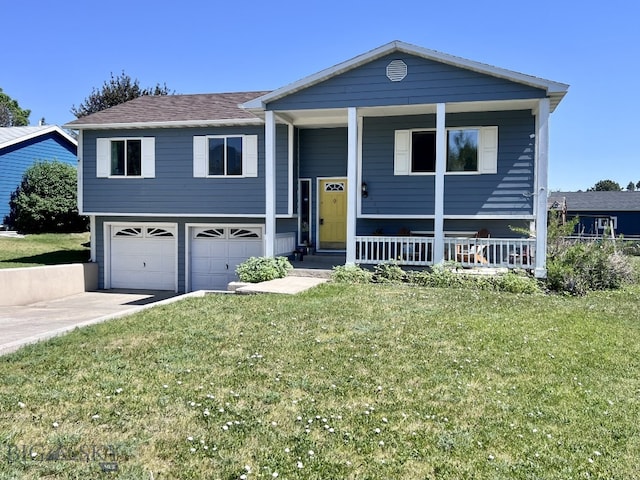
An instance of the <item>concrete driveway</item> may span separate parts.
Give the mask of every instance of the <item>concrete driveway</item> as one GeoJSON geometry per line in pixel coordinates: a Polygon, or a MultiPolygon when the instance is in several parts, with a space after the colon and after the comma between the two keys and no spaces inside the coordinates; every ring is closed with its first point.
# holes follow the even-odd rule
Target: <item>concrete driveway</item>
{"type": "Polygon", "coordinates": [[[80,327],[124,316],[149,307],[172,302],[191,296],[201,296],[205,292],[195,292],[183,295],[165,291],[120,290],[116,289],[82,293],[53,300],[36,303],[24,306],[5,306],[0,308],[0,355],[10,353],[25,345],[56,336],[80,327]]]}

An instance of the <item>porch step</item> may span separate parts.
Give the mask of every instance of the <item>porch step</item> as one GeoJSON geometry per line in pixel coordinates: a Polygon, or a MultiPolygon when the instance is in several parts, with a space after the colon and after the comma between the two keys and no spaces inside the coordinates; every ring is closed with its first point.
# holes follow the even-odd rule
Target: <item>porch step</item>
{"type": "Polygon", "coordinates": [[[331,278],[332,270],[324,269],[312,269],[298,268],[294,268],[288,272],[287,276],[292,277],[305,277],[316,278],[329,279],[331,278]]]}

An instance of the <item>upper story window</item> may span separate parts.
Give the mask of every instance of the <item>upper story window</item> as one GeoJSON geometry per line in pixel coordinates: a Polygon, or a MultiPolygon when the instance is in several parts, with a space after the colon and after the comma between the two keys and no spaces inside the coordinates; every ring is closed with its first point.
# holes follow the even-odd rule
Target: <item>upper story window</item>
{"type": "MultiPolygon", "coordinates": [[[[446,173],[497,173],[497,127],[476,127],[474,128],[447,128],[447,136],[446,173]]],[[[436,130],[430,130],[396,130],[395,135],[394,175],[429,174],[436,173],[436,130]]]]}
{"type": "Polygon", "coordinates": [[[155,176],[155,139],[151,137],[143,137],[141,138],[98,138],[96,145],[97,155],[96,172],[98,177],[123,178],[151,178],[155,176]]]}
{"type": "Polygon", "coordinates": [[[193,136],[193,163],[194,177],[257,177],[257,162],[258,158],[257,147],[257,135],[231,135],[217,136],[193,136]]]}

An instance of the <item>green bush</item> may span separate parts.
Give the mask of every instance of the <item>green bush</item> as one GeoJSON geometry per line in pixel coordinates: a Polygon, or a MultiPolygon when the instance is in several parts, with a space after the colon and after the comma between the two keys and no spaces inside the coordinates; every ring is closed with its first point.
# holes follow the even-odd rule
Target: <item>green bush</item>
{"type": "Polygon", "coordinates": [[[407,276],[406,272],[395,262],[384,263],[375,265],[373,275],[373,281],[380,283],[396,283],[405,281],[407,276]]]}
{"type": "Polygon", "coordinates": [[[373,278],[373,273],[356,265],[338,265],[340,266],[333,266],[331,279],[335,282],[340,283],[350,283],[363,284],[370,283],[373,278]]]}
{"type": "Polygon", "coordinates": [[[79,216],[77,204],[77,172],[75,167],[59,161],[40,161],[28,168],[24,174],[21,183],[15,191],[11,194],[9,215],[4,219],[4,223],[14,229],[24,233],[59,233],[80,232],[88,230],[88,222],[86,217],[79,216]]]}
{"type": "Polygon", "coordinates": [[[257,283],[285,277],[292,267],[287,258],[283,257],[251,257],[236,268],[236,272],[241,282],[257,283]]]}
{"type": "Polygon", "coordinates": [[[632,264],[624,254],[616,252],[614,244],[604,241],[584,243],[573,243],[566,242],[557,248],[549,257],[547,263],[547,285],[550,290],[575,295],[581,295],[593,290],[617,289],[635,280],[635,274],[632,264]]]}

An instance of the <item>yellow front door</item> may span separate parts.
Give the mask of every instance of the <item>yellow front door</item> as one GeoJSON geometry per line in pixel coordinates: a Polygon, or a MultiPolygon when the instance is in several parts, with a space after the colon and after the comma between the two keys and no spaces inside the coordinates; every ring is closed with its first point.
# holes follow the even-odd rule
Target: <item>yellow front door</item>
{"type": "Polygon", "coordinates": [[[346,179],[324,179],[320,180],[319,191],[319,249],[346,249],[346,243],[347,201],[347,180],[346,179]]]}

